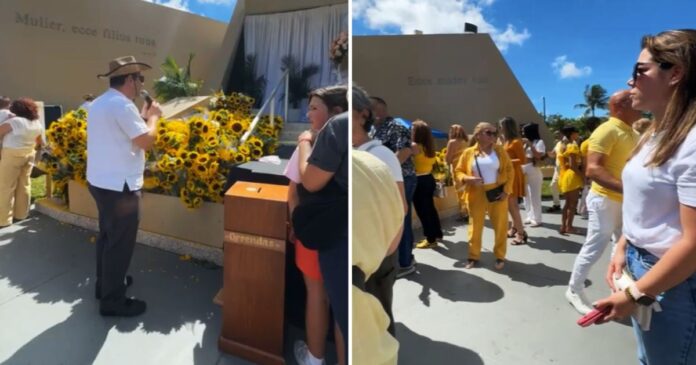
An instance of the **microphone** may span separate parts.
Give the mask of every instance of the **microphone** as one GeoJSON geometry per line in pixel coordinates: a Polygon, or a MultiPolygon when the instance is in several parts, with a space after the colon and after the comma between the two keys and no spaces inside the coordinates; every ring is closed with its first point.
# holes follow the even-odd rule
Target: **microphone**
{"type": "Polygon", "coordinates": [[[146,102],[148,107],[149,108],[153,102],[153,100],[148,91],[144,89],[140,91],[140,96],[145,99],[146,102]]]}

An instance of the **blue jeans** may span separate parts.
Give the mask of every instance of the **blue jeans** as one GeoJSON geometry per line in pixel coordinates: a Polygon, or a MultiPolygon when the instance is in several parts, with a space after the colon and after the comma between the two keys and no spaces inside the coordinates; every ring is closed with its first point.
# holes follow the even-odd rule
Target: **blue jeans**
{"type": "MultiPolygon", "coordinates": [[[[658,365],[662,364],[681,365],[696,364],[696,273],[683,282],[660,295],[657,298],[662,308],[662,312],[653,312],[650,331],[642,331],[637,322],[633,319],[633,327],[637,338],[639,363],[645,365],[658,365]]],[[[626,253],[626,261],[628,270],[637,281],[658,261],[657,257],[644,250],[629,244],[626,253]]]]}
{"type": "MultiPolygon", "coordinates": [[[[342,334],[345,348],[350,349],[348,341],[349,337],[348,327],[349,329],[349,313],[348,293],[349,287],[348,282],[349,278],[348,271],[348,251],[349,243],[347,238],[343,241],[333,244],[330,248],[319,251],[319,257],[320,269],[329,300],[332,312],[342,334]]],[[[347,349],[345,363],[348,363],[348,354],[351,352],[347,349]]]]}
{"type": "Polygon", "coordinates": [[[412,205],[413,197],[417,184],[417,176],[409,176],[404,178],[404,184],[405,198],[408,208],[405,218],[402,236],[398,247],[399,257],[399,264],[401,268],[409,267],[413,262],[413,253],[412,255],[413,246],[412,217],[412,205]]]}

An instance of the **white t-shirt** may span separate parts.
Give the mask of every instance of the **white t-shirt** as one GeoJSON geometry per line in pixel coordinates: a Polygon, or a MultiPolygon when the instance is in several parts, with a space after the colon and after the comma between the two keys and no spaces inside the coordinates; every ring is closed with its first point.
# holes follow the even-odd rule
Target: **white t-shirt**
{"type": "MultiPolygon", "coordinates": [[[[288,179],[297,184],[301,184],[301,177],[299,165],[299,148],[296,148],[290,158],[287,164],[283,173],[288,179]]],[[[310,150],[310,156],[312,151],[310,150]]]]}
{"type": "MultiPolygon", "coordinates": [[[[534,147],[538,153],[544,154],[546,153],[546,149],[544,141],[540,139],[535,142],[532,143],[534,147]]],[[[533,155],[532,151],[531,146],[527,146],[525,150],[525,154],[527,158],[528,163],[525,166],[534,164],[533,163],[533,155]]]]}
{"type": "Polygon", "coordinates": [[[492,184],[497,182],[498,171],[500,166],[499,160],[495,151],[493,149],[492,153],[486,156],[478,155],[472,162],[472,170],[475,176],[482,177],[483,184],[492,184]],[[476,160],[478,160],[478,167],[477,169],[476,160]],[[480,172],[483,176],[478,173],[480,168],[480,172]]]}
{"type": "Polygon", "coordinates": [[[622,173],[622,180],[624,184],[623,217],[623,232],[626,238],[634,245],[647,250],[658,257],[662,257],[667,250],[682,237],[682,230],[679,212],[679,204],[696,207],[696,128],[692,128],[686,139],[670,160],[659,167],[644,167],[655,146],[652,140],[647,142],[642,148],[640,152],[627,163],[622,173]]]}
{"type": "Polygon", "coordinates": [[[383,145],[381,141],[375,139],[362,144],[355,149],[358,150],[368,152],[376,157],[386,164],[389,168],[391,175],[396,182],[403,182],[403,176],[401,166],[397,158],[395,153],[383,145]]]}
{"type": "Polygon", "coordinates": [[[0,124],[1,124],[7,120],[13,114],[7,109],[0,109],[0,124]]]}
{"type": "Polygon", "coordinates": [[[28,119],[21,117],[14,117],[7,120],[5,120],[3,124],[7,123],[11,125],[12,130],[3,137],[2,144],[3,148],[14,149],[22,149],[35,147],[37,137],[42,136],[44,132],[43,124],[39,120],[33,121],[29,121],[28,119]]]}
{"type": "Polygon", "coordinates": [[[120,92],[114,89],[109,89],[92,103],[88,116],[87,131],[87,180],[91,185],[104,189],[122,192],[125,182],[132,191],[142,189],[145,160],[144,151],[133,143],[133,139],[149,131],[145,122],[141,117],[135,104],[120,92]]]}

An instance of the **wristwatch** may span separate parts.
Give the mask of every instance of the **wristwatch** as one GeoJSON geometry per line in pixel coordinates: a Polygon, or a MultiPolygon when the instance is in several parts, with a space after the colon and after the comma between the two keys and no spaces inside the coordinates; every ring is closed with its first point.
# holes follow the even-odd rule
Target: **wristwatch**
{"type": "Polygon", "coordinates": [[[640,292],[635,283],[627,287],[624,291],[629,299],[636,303],[641,305],[648,306],[652,305],[656,301],[655,297],[650,296],[650,295],[640,292]]]}

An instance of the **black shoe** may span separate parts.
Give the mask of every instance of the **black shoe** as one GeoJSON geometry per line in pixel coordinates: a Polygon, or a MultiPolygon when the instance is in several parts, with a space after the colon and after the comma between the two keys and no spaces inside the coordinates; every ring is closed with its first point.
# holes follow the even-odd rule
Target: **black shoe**
{"type": "Polygon", "coordinates": [[[546,209],[546,213],[560,212],[561,210],[561,206],[559,205],[553,205],[553,206],[546,209]]]}
{"type": "MultiPolygon", "coordinates": [[[[99,281],[96,281],[95,286],[95,298],[99,300],[100,298],[101,300],[101,285],[99,281]]],[[[130,275],[126,275],[125,279],[125,283],[126,287],[130,287],[133,283],[133,279],[130,275]]]]}
{"type": "Polygon", "coordinates": [[[141,300],[130,298],[124,298],[126,297],[114,301],[110,300],[102,300],[100,303],[100,314],[103,316],[110,316],[133,317],[143,314],[146,310],[146,302],[141,300]]]}

